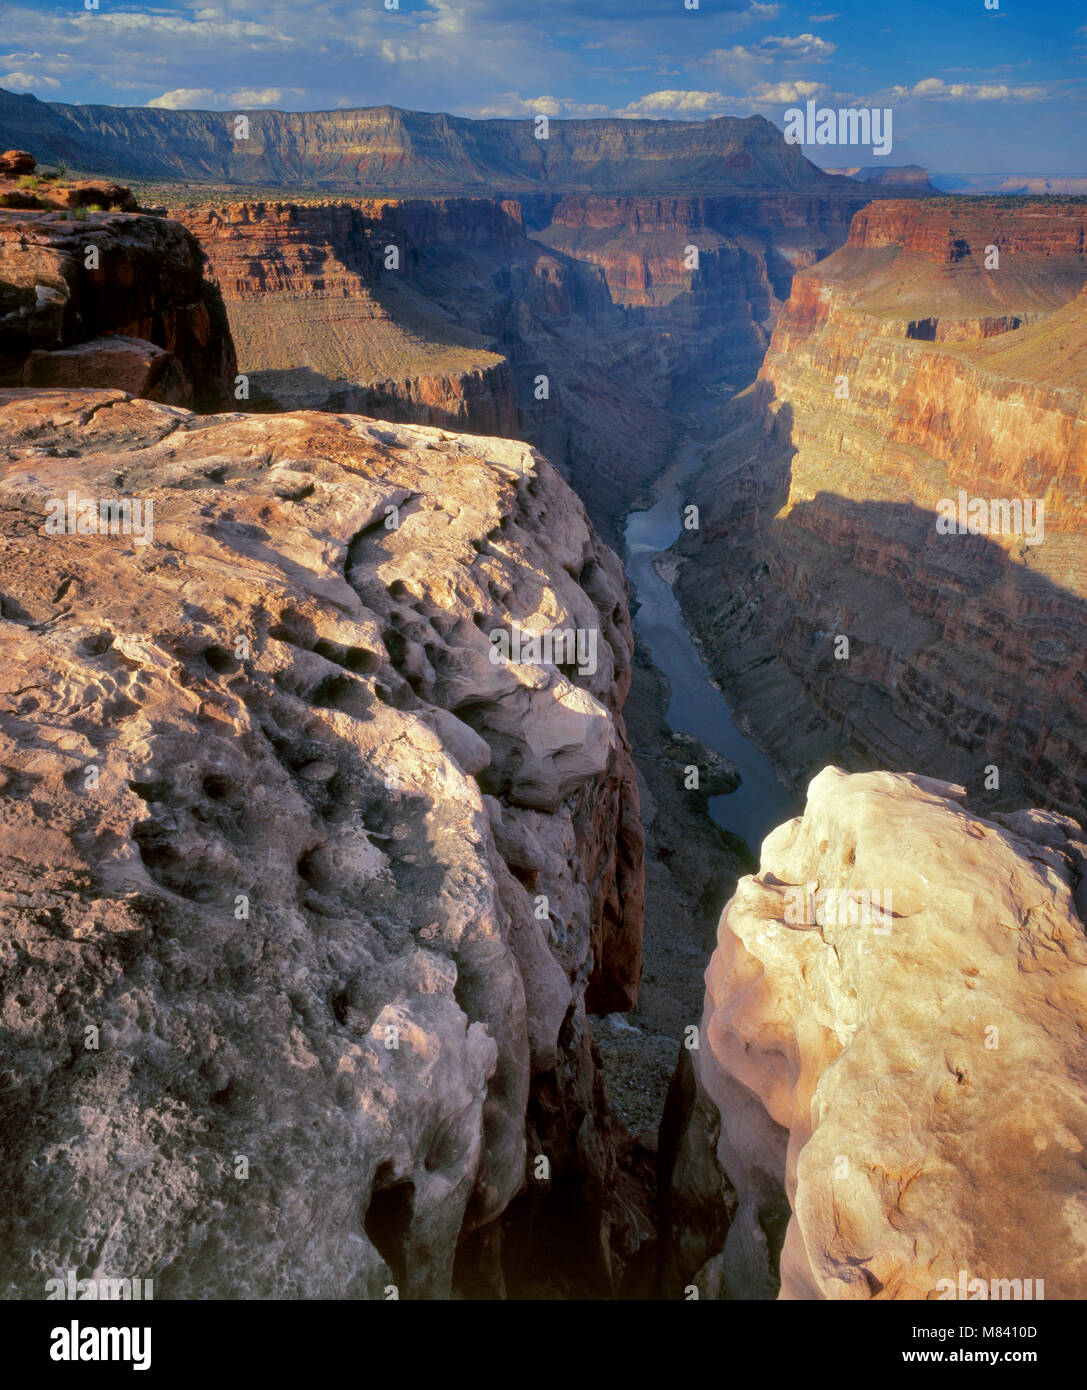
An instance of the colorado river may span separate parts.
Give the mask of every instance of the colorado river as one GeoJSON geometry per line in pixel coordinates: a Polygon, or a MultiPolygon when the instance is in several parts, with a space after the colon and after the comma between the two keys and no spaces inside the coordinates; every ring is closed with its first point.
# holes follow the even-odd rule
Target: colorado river
{"type": "Polygon", "coordinates": [[[691,639],[672,587],[658,576],[652,559],[671,545],[682,532],[683,480],[697,468],[706,441],[695,435],[680,448],[677,461],[654,487],[658,500],[649,510],[628,513],[625,530],[627,568],[639,606],[634,619],[635,629],[670,684],[671,695],[666,718],[673,729],[694,734],[733,763],[743,779],[734,793],[709,798],[710,814],[722,828],[744,839],[755,854],[768,831],[799,812],[796,800],[779,781],[769,760],[752,745],[736,724],[725,698],[710,680],[710,675],[691,639]]]}

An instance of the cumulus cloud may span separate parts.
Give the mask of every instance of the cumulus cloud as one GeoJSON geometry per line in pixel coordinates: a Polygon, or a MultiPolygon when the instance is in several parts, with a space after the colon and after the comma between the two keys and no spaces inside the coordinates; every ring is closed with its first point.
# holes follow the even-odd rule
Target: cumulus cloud
{"type": "Polygon", "coordinates": [[[722,113],[729,100],[720,92],[672,90],[663,90],[647,94],[616,113],[625,117],[670,115],[674,116],[703,118],[722,113]]]}
{"type": "Polygon", "coordinates": [[[33,74],[22,71],[13,71],[5,74],[0,74],[0,85],[12,89],[22,92],[31,91],[35,88],[45,88],[54,89],[59,88],[60,82],[51,77],[33,74]]]}
{"type": "Polygon", "coordinates": [[[263,89],[243,89],[227,92],[210,89],[178,88],[162,94],[146,102],[148,107],[173,110],[194,109],[229,109],[273,106],[283,101],[285,93],[296,96],[304,95],[304,89],[271,87],[263,89]]]}
{"type": "Polygon", "coordinates": [[[200,108],[209,102],[216,94],[210,89],[179,88],[162,94],[148,101],[147,107],[174,110],[192,108],[200,108]]]}
{"type": "Polygon", "coordinates": [[[773,83],[758,83],[749,97],[753,104],[767,106],[792,105],[805,102],[810,99],[818,100],[829,94],[831,89],[824,83],[812,81],[799,80],[773,83]]]}
{"type": "Polygon", "coordinates": [[[478,108],[478,117],[485,119],[503,119],[544,115],[555,118],[582,118],[607,117],[616,114],[609,106],[601,104],[584,103],[571,99],[562,99],[549,95],[526,98],[516,93],[503,93],[490,104],[478,108]]]}
{"type": "Polygon", "coordinates": [[[920,80],[913,87],[895,86],[890,89],[890,94],[894,99],[917,98],[936,98],[977,101],[992,100],[1036,100],[1046,95],[1046,88],[1040,85],[1020,86],[1010,86],[1006,84],[973,84],[961,83],[947,84],[941,79],[932,77],[920,80]]]}
{"type": "Polygon", "coordinates": [[[758,53],[768,58],[783,57],[816,61],[824,61],[836,51],[836,45],[810,33],[806,33],[794,36],[766,36],[755,46],[758,53]]]}

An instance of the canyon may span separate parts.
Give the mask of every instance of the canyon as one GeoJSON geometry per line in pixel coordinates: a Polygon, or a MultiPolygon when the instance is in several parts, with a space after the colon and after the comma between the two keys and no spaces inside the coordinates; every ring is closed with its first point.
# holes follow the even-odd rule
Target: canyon
{"type": "Polygon", "coordinates": [[[1087,555],[1083,535],[1087,441],[1083,367],[1087,357],[1087,205],[1079,200],[940,200],[876,203],[855,216],[846,246],[795,278],[756,383],[721,412],[721,434],[690,494],[701,507],[702,530],[683,537],[678,587],[710,665],[761,745],[801,785],[824,764],[918,772],[962,784],[993,809],[1028,801],[1082,818],[1087,771],[1085,669],[1087,555]],[[936,523],[942,500],[961,496],[983,499],[1032,499],[1044,509],[1044,536],[945,534],[936,523]]]}
{"type": "Polygon", "coordinates": [[[765,352],[773,313],[795,267],[811,264],[840,245],[864,196],[839,186],[822,198],[786,194],[658,199],[587,197],[553,199],[542,226],[528,222],[527,204],[501,197],[221,203],[190,191],[167,210],[197,237],[207,256],[209,277],[222,293],[252,407],[364,411],[382,418],[526,438],[545,451],[576,485],[605,536],[616,542],[616,490],[646,486],[681,428],[681,404],[709,380],[741,384],[752,378],[765,352]]]}
{"type": "Polygon", "coordinates": [[[0,1287],[25,1299],[60,1270],[153,1272],[161,1298],[930,1300],[957,1274],[1043,1280],[1049,1297],[1075,1297],[1083,1284],[1087,880],[1083,524],[1087,215],[1077,199],[933,199],[923,177],[873,188],[816,170],[765,121],[552,123],[545,162],[529,122],[469,122],[405,112],[253,113],[247,151],[225,133],[227,114],[65,107],[0,93],[0,138],[131,178],[153,214],[67,204],[0,209],[0,632],[7,655],[0,720],[3,1008],[0,1287]],[[686,617],[728,707],[736,761],[682,713],[705,670],[671,687],[658,634],[686,617]],[[1045,540],[938,532],[936,506],[959,492],[1044,501],[1045,540]],[[154,528],[51,535],[44,518],[69,496],[106,510],[138,497],[154,528]],[[561,630],[593,638],[593,662],[501,659],[494,635],[561,630]],[[791,918],[788,893],[813,886],[888,903],[878,921],[791,918]],[[746,734],[788,784],[736,789],[746,734]],[[665,557],[658,529],[681,501],[698,515],[665,557]]]}

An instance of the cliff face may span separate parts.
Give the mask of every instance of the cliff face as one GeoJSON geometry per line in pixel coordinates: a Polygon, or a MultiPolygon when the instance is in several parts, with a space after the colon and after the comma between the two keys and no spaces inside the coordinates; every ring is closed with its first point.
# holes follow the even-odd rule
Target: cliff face
{"type": "Polygon", "coordinates": [[[548,140],[537,139],[534,120],[476,120],[383,107],[308,113],[248,111],[249,136],[235,140],[235,113],[65,105],[0,91],[0,146],[30,147],[41,157],[128,176],[225,181],[262,186],[306,185],[385,192],[648,190],[789,187],[817,190],[841,184],[821,172],[764,117],[727,117],[701,122],[611,119],[550,122],[548,140]]]}
{"type": "Polygon", "coordinates": [[[710,967],[698,1049],[690,1052],[686,1084],[673,1086],[673,1116],[679,1136],[667,1188],[679,1228],[703,1238],[672,1242],[672,1292],[693,1281],[703,1297],[882,1300],[969,1297],[959,1280],[984,1280],[987,1297],[1017,1297],[1012,1281],[1033,1281],[1026,1298],[1079,1298],[1087,1272],[1083,1230],[1082,1154],[1087,1135],[1087,1049],[1081,1024],[1087,1004],[1087,944],[1073,896],[1086,908],[1083,831],[1064,817],[1032,811],[986,820],[964,809],[962,789],[920,777],[876,773],[849,776],[829,767],[811,782],[805,813],[765,839],[759,874],[743,879],[724,911],[710,967]],[[792,909],[818,888],[815,912],[792,909]],[[868,915],[840,906],[849,892],[868,915]]]}
{"type": "Polygon", "coordinates": [[[637,791],[622,720],[632,645],[622,570],[552,466],[526,445],[320,414],[198,416],[110,391],[0,392],[5,539],[0,555],[6,693],[0,715],[4,881],[3,1284],[10,1296],[41,1297],[43,1280],[74,1265],[154,1279],[156,1297],[386,1297],[391,1284],[405,1297],[612,1292],[637,1269],[647,1225],[617,1184],[615,1147],[585,1009],[627,1008],[637,988],[643,874],[637,791]],[[491,632],[519,629],[578,633],[576,653],[494,663],[491,632]],[[122,495],[131,509],[99,530],[100,501],[122,495]],[[554,1248],[536,1239],[537,1227],[572,1232],[554,1248]]]}
{"type": "Polygon", "coordinates": [[[159,219],[125,213],[86,214],[78,221],[61,212],[0,211],[0,384],[104,386],[121,382],[140,394],[202,409],[219,409],[233,399],[234,350],[221,297],[204,279],[200,246],[184,228],[159,219]]]}
{"type": "Polygon", "coordinates": [[[529,438],[550,453],[601,515],[613,504],[615,483],[641,484],[657,471],[677,424],[659,402],[667,397],[667,370],[656,348],[612,301],[602,271],[527,238],[519,204],[495,199],[383,200],[355,203],[215,203],[171,209],[199,238],[208,258],[208,274],[221,287],[253,406],[365,411],[389,419],[529,438]],[[632,396],[628,376],[633,369],[653,373],[654,390],[632,396]]]}
{"type": "Polygon", "coordinates": [[[948,205],[878,204],[856,216],[847,246],[797,280],[779,320],[757,385],[735,409],[694,493],[703,506],[701,536],[682,547],[690,558],[679,580],[709,657],[758,735],[780,762],[804,774],[831,757],[851,768],[884,766],[954,777],[994,800],[1024,796],[1081,815],[1087,775],[1087,547],[1083,539],[1087,442],[1087,298],[1078,292],[1087,274],[1086,215],[1080,204],[948,205]],[[962,498],[1020,506],[1019,532],[1002,531],[1004,512],[962,534],[937,527],[942,505],[959,506],[962,498]]]}
{"type": "Polygon", "coordinates": [[[377,201],[355,205],[248,203],[174,209],[171,215],[188,226],[206,251],[209,273],[221,290],[250,387],[250,401],[263,409],[311,408],[367,413],[390,420],[512,436],[520,434],[512,375],[501,355],[485,348],[483,335],[451,330],[451,314],[425,302],[402,304],[397,279],[415,280],[429,258],[441,260],[449,246],[455,259],[484,247],[504,253],[524,239],[518,208],[483,200],[443,200],[433,204],[377,201]],[[388,246],[399,258],[394,269],[384,268],[388,246]]]}
{"type": "Polygon", "coordinates": [[[715,197],[565,197],[552,209],[550,223],[534,233],[542,242],[572,257],[601,267],[613,300],[633,310],[630,318],[637,331],[653,333],[674,374],[709,369],[739,385],[752,377],[763,359],[779,297],[787,295],[793,272],[829,254],[844,242],[852,215],[865,201],[865,196],[816,198],[781,194],[715,197]]]}

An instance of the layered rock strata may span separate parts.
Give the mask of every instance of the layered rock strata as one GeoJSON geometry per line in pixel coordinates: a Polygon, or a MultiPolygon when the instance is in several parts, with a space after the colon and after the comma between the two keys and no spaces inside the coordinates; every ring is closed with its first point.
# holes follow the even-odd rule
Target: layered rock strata
{"type": "Polygon", "coordinates": [[[123,384],[127,389],[171,403],[206,410],[219,409],[234,399],[235,352],[221,298],[203,276],[203,253],[191,233],[174,223],[138,214],[0,211],[0,385],[41,384],[76,387],[123,384]]]}
{"type": "Polygon", "coordinates": [[[855,217],[848,245],[795,280],[756,385],[726,414],[719,443],[693,490],[703,529],[684,541],[679,587],[710,662],[761,743],[800,779],[829,758],[855,769],[883,766],[957,779],[998,804],[1024,797],[1080,817],[1087,813],[1087,544],[1084,540],[1087,416],[1087,215],[1081,202],[1040,200],[1009,207],[1000,200],[875,204],[855,217]]]}
{"type": "Polygon", "coordinates": [[[355,193],[539,193],[606,191],[688,192],[698,190],[787,188],[837,191],[843,182],[823,173],[765,117],[724,117],[700,122],[616,119],[551,121],[544,139],[536,120],[479,120],[385,107],[297,113],[273,111],[193,111],[47,103],[0,89],[0,144],[29,145],[38,155],[120,175],[264,186],[322,187],[355,193]],[[244,133],[239,133],[237,115],[245,116],[244,133]]]}
{"type": "Polygon", "coordinates": [[[623,572],[551,465],[527,445],[324,414],[198,416],[110,391],[0,392],[3,641],[3,1077],[0,1178],[6,1192],[0,1282],[11,1297],[41,1297],[45,1279],[65,1270],[155,1279],[155,1298],[338,1297],[403,1298],[614,1291],[636,1274],[651,1227],[622,1184],[586,1011],[629,1007],[638,986],[643,868],[637,794],[621,712],[632,647],[623,572]],[[492,660],[492,631],[580,632],[584,661],[558,651],[526,663],[492,660]],[[562,1227],[578,1237],[569,1250],[537,1239],[562,1227]]]}
{"type": "Polygon", "coordinates": [[[743,879],[722,915],[698,1038],[673,1088],[665,1132],[670,1133],[665,1274],[674,1296],[693,1283],[702,1297],[812,1299],[1080,1298],[1087,1275],[1084,1151],[1087,1144],[1087,960],[1084,832],[1066,817],[1032,810],[987,819],[968,810],[962,789],[920,777],[879,772],[851,776],[829,767],[811,782],[805,813],[766,838],[759,874],[743,879]]]}

